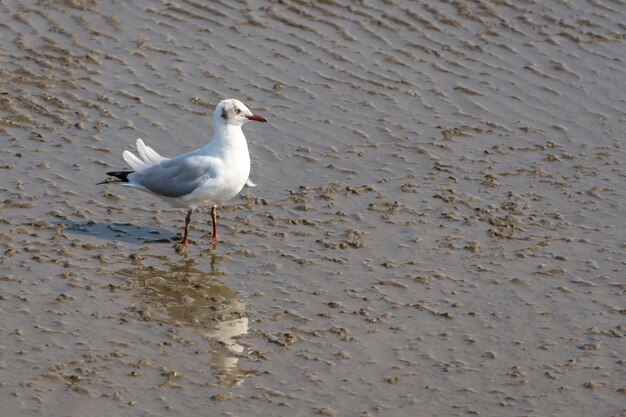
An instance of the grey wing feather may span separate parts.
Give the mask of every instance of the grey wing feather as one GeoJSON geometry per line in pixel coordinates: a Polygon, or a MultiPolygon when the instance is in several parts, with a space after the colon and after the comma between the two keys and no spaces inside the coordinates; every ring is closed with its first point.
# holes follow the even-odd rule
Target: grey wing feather
{"type": "Polygon", "coordinates": [[[192,192],[199,186],[209,179],[216,177],[215,163],[212,162],[210,157],[190,156],[164,160],[158,164],[136,172],[129,176],[131,182],[141,185],[156,194],[168,197],[180,197],[188,194],[192,192]]]}

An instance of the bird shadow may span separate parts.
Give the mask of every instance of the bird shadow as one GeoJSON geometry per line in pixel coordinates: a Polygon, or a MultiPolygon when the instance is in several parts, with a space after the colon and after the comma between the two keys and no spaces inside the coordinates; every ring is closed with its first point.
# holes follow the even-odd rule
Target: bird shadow
{"type": "Polygon", "coordinates": [[[160,228],[144,227],[137,226],[129,223],[100,223],[92,221],[76,222],[65,220],[56,223],[65,226],[66,232],[81,235],[90,236],[106,240],[114,240],[129,243],[137,243],[141,244],[150,243],[173,243],[181,240],[180,234],[173,234],[169,231],[160,228]]]}

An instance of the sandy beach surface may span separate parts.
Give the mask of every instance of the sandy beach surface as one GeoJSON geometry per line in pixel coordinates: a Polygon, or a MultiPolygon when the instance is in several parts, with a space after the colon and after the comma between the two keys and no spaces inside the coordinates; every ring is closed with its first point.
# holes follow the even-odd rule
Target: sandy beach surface
{"type": "Polygon", "coordinates": [[[2,416],[491,416],[626,416],[626,256],[626,4],[623,0],[539,1],[392,0],[388,1],[8,0],[0,2],[0,399],[2,416]],[[120,154],[139,137],[166,157],[198,148],[211,139],[213,106],[222,98],[239,98],[271,123],[246,125],[254,186],[220,209],[221,243],[212,246],[209,208],[195,213],[186,254],[174,250],[184,224],[185,211],[172,209],[150,195],[121,187],[97,185],[107,171],[126,168],[120,154]]]}

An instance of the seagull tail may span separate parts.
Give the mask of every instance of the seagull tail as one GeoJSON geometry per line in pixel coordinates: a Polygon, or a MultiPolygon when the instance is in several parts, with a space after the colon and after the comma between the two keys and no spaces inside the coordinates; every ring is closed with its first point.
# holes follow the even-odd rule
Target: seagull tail
{"type": "Polygon", "coordinates": [[[105,173],[111,177],[117,178],[120,181],[114,181],[116,180],[111,181],[111,179],[108,179],[102,182],[97,183],[96,185],[109,183],[112,182],[120,182],[129,183],[128,176],[134,172],[135,171],[114,171],[105,173]]]}

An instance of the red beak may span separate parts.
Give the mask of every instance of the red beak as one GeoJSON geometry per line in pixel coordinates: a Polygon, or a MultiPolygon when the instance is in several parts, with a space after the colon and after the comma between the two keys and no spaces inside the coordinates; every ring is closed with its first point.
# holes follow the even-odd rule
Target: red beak
{"type": "Polygon", "coordinates": [[[248,119],[254,121],[263,122],[267,122],[267,121],[263,116],[252,114],[254,115],[248,116],[247,117],[248,119]]]}

